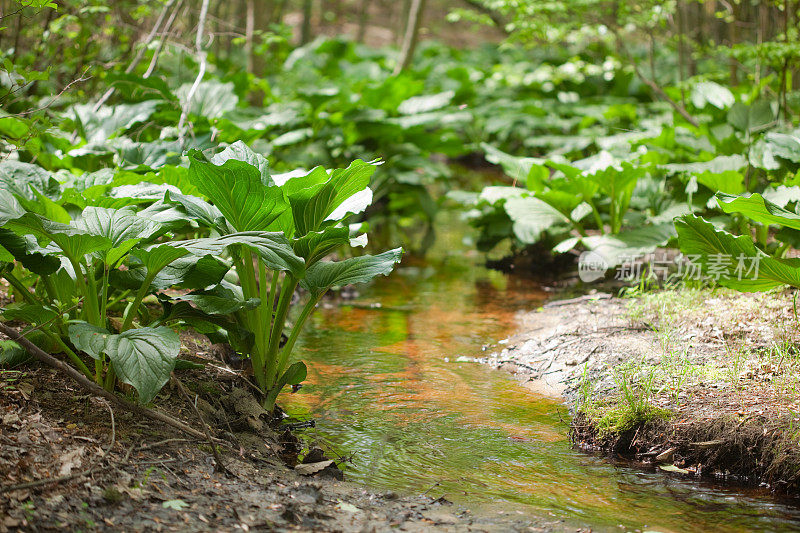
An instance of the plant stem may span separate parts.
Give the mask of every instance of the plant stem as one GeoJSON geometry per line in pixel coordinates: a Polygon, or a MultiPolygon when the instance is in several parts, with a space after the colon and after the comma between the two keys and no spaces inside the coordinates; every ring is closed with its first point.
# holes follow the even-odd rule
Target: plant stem
{"type": "Polygon", "coordinates": [[[12,272],[7,271],[3,273],[3,277],[10,283],[12,287],[18,291],[22,297],[24,299],[29,303],[43,305],[42,301],[34,294],[30,292],[20,280],[14,276],[12,272]]]}
{"type": "Polygon", "coordinates": [[[54,334],[48,330],[42,328],[42,332],[52,341],[56,343],[85,376],[90,379],[95,379],[91,371],[75,352],[68,347],[58,335],[54,334]]]}
{"type": "Polygon", "coordinates": [[[265,381],[268,388],[273,387],[281,369],[278,365],[277,357],[278,353],[281,335],[285,324],[291,302],[291,298],[298,284],[298,280],[288,272],[285,277],[282,284],[280,297],[271,332],[266,360],[266,370],[265,381]]]}
{"type": "Polygon", "coordinates": [[[324,292],[317,297],[310,299],[306,304],[293,326],[287,342],[282,349],[278,361],[278,367],[279,369],[284,367],[288,361],[294,346],[305,323],[316,308],[316,306],[324,294],[324,292]]]}
{"type": "Polygon", "coordinates": [[[116,379],[116,375],[113,367],[109,361],[108,370],[105,379],[104,388],[109,391],[113,391],[116,379]]]}
{"type": "Polygon", "coordinates": [[[586,200],[592,209],[592,211],[594,218],[599,230],[603,233],[605,233],[604,229],[604,225],[600,214],[597,208],[594,203],[590,200],[586,200]]]}
{"type": "Polygon", "coordinates": [[[137,309],[148,292],[151,284],[158,272],[150,273],[149,271],[142,285],[137,292],[134,300],[125,311],[123,324],[120,330],[120,333],[127,331],[131,327],[136,308],[137,309]]]}
{"type": "Polygon", "coordinates": [[[124,299],[130,294],[131,290],[128,290],[130,289],[124,291],[107,303],[107,308],[111,308],[122,300],[124,299]]]}
{"type": "Polygon", "coordinates": [[[103,322],[103,327],[106,328],[107,318],[108,282],[109,271],[108,267],[104,265],[104,268],[102,280],[102,285],[101,292],[102,290],[101,301],[101,308],[100,317],[103,322]]]}

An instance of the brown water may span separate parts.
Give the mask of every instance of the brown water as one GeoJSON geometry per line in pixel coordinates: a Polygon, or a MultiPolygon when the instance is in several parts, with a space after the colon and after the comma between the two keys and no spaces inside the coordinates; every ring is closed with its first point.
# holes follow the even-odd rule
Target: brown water
{"type": "Polygon", "coordinates": [[[502,339],[514,332],[516,311],[536,308],[546,295],[534,284],[479,267],[480,257],[463,252],[457,235],[440,240],[428,263],[405,261],[392,276],[365,288],[356,302],[319,309],[296,354],[310,365],[308,384],[298,393],[281,399],[293,417],[316,419],[317,426],[306,434],[353,458],[346,468],[348,478],[372,489],[441,496],[484,513],[560,517],[571,523],[589,525],[596,531],[635,529],[657,531],[753,531],[800,530],[800,510],[761,494],[687,481],[657,472],[639,470],[574,450],[567,438],[568,414],[564,406],[519,387],[507,374],[473,363],[455,362],[459,355],[478,356],[484,344],[502,339]]]}

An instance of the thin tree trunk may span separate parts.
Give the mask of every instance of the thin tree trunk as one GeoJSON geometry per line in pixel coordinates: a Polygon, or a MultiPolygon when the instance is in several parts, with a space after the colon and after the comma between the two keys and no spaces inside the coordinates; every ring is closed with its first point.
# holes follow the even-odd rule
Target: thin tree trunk
{"type": "Polygon", "coordinates": [[[356,40],[362,44],[365,40],[367,28],[369,23],[369,0],[361,0],[359,5],[358,20],[358,27],[356,40]]]}
{"type": "Polygon", "coordinates": [[[301,32],[300,43],[302,45],[307,44],[311,39],[312,24],[313,4],[313,0],[304,0],[303,7],[303,16],[301,32]]]}
{"type": "Polygon", "coordinates": [[[685,108],[686,102],[685,88],[683,84],[685,78],[686,51],[685,38],[685,12],[684,14],[685,4],[681,1],[676,7],[677,26],[678,34],[678,77],[681,93],[681,103],[685,108]]]}
{"type": "Polygon", "coordinates": [[[255,8],[255,0],[246,0],[245,48],[246,60],[246,68],[249,73],[254,73],[254,55],[253,46],[254,30],[255,8]]]}
{"type": "MultiPolygon", "coordinates": [[[[739,37],[738,29],[740,12],[737,2],[731,2],[731,9],[732,21],[729,25],[729,45],[732,49],[737,44],[739,37]]],[[[738,65],[735,58],[731,57],[729,60],[730,84],[734,86],[738,85],[738,65]]]]}
{"type": "Polygon", "coordinates": [[[395,68],[393,74],[397,75],[404,70],[408,68],[411,63],[418,39],[419,27],[423,14],[425,0],[412,0],[411,3],[408,20],[398,63],[395,68]]]}

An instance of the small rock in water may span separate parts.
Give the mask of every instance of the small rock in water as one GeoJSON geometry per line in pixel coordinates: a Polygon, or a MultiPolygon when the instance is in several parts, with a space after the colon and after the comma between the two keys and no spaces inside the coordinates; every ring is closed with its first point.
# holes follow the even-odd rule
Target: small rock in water
{"type": "Polygon", "coordinates": [[[474,362],[474,359],[466,356],[461,356],[457,357],[455,361],[458,362],[474,362]]]}

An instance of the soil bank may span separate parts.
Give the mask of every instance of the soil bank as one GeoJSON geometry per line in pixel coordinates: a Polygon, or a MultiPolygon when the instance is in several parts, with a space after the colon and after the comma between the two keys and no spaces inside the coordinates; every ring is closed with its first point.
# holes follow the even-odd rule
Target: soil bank
{"type": "Polygon", "coordinates": [[[788,291],[763,294],[742,294],[723,291],[681,289],[618,299],[602,292],[548,304],[537,310],[519,315],[520,333],[500,342],[491,355],[478,361],[512,372],[526,387],[545,395],[564,398],[574,417],[570,431],[575,442],[586,449],[612,453],[653,465],[682,476],[714,476],[767,487],[780,493],[797,495],[800,484],[800,384],[798,342],[800,328],[793,303],[794,293],[788,291]]]}

